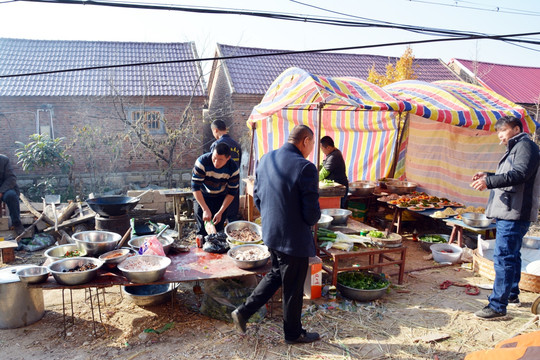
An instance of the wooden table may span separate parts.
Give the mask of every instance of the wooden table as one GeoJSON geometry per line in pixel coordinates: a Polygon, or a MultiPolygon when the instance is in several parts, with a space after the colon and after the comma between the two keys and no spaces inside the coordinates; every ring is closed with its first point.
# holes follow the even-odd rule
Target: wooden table
{"type": "Polygon", "coordinates": [[[451,237],[450,235],[449,243],[451,243],[456,239],[458,246],[463,247],[463,228],[474,232],[480,233],[485,232],[487,238],[495,238],[496,234],[496,223],[491,223],[488,227],[480,228],[472,227],[467,225],[461,220],[456,219],[452,217],[453,218],[444,219],[444,221],[447,225],[452,227],[451,237]]]}
{"type": "MultiPolygon", "coordinates": [[[[360,270],[369,270],[374,269],[378,272],[382,272],[382,267],[386,266],[395,265],[399,266],[398,280],[398,284],[402,284],[405,268],[406,252],[407,248],[401,245],[400,247],[390,248],[377,247],[373,248],[363,248],[356,251],[352,251],[348,252],[330,248],[332,249],[326,250],[318,247],[319,252],[323,253],[333,261],[333,266],[323,265],[323,269],[332,277],[332,285],[337,285],[337,276],[339,271],[360,270]],[[346,259],[364,258],[368,257],[368,264],[361,266],[342,266],[342,261],[346,259]]],[[[349,232],[357,233],[363,230],[376,230],[376,229],[360,222],[349,218],[347,222],[347,228],[349,232]]],[[[344,232],[338,227],[331,227],[330,230],[338,230],[344,232]]]]}
{"type": "Polygon", "coordinates": [[[187,199],[193,197],[192,191],[187,191],[184,189],[165,189],[163,190],[159,190],[159,193],[164,196],[173,198],[173,205],[175,222],[175,226],[174,230],[178,233],[178,237],[182,235],[183,224],[187,222],[194,222],[196,219],[192,219],[182,216],[182,206],[187,203],[187,199]]]}

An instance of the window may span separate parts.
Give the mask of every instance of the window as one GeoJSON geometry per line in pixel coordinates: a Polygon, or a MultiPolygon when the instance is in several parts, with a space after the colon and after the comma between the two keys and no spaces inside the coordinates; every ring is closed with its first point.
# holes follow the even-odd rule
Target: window
{"type": "Polygon", "coordinates": [[[141,121],[142,123],[151,134],[165,134],[165,128],[163,120],[163,109],[145,109],[143,110],[132,110],[131,113],[130,120],[133,122],[141,121]]]}

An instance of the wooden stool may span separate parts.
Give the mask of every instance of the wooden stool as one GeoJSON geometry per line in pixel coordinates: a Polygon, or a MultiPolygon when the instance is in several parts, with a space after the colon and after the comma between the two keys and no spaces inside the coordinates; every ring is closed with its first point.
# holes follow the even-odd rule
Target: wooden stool
{"type": "Polygon", "coordinates": [[[15,259],[15,255],[14,251],[17,246],[18,246],[16,242],[12,241],[0,241],[0,262],[6,264],[14,261],[15,259]]]}

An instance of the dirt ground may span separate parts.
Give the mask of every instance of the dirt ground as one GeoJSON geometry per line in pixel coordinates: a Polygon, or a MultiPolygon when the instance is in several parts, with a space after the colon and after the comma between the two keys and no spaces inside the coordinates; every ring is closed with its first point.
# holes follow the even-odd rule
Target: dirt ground
{"type": "MultiPolygon", "coordinates": [[[[529,308],[539,294],[525,292],[521,294],[522,307],[509,307],[507,321],[486,321],[475,318],[472,313],[486,305],[490,290],[481,290],[478,296],[465,295],[465,287],[453,286],[441,291],[439,284],[446,280],[474,285],[489,284],[490,281],[456,265],[439,267],[420,249],[418,243],[406,240],[408,258],[415,268],[427,268],[416,272],[408,265],[404,285],[394,285],[384,297],[372,303],[354,303],[340,297],[333,303],[325,297],[314,300],[305,299],[303,321],[305,328],[319,332],[323,339],[312,344],[290,346],[284,343],[282,337],[280,304],[275,304],[272,313],[259,323],[249,324],[246,335],[236,333],[233,324],[204,316],[199,311],[201,296],[193,291],[193,283],[181,283],[173,302],[151,307],[140,307],[132,303],[117,286],[104,289],[100,294],[101,322],[99,318],[94,289],[92,301],[96,321],[92,321],[92,309],[88,292],[84,290],[73,290],[74,326],[69,320],[63,321],[62,290],[44,290],[45,314],[41,320],[27,327],[0,331],[0,359],[35,359],[40,360],[71,359],[308,359],[462,359],[469,352],[493,347],[496,343],[519,333],[528,333],[539,329],[529,308]],[[447,339],[426,343],[420,338],[431,334],[447,334],[447,339]],[[69,326],[64,337],[65,324],[69,326]]],[[[17,252],[17,263],[31,263],[37,255],[17,252]]],[[[70,291],[65,291],[68,315],[72,314],[68,304],[70,291]]]]}

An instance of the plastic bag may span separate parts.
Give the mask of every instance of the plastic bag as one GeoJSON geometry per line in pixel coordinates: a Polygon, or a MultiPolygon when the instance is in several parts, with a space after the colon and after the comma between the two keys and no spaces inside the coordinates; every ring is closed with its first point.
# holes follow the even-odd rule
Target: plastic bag
{"type": "Polygon", "coordinates": [[[138,251],[140,255],[152,255],[165,256],[165,255],[162,244],[161,243],[156,236],[152,236],[147,238],[146,238],[143,244],[139,249],[139,251],[138,251]]]}
{"type": "Polygon", "coordinates": [[[224,232],[216,233],[205,236],[203,246],[202,244],[202,249],[207,252],[214,253],[226,253],[229,249],[229,244],[226,242],[227,236],[224,232]]]}
{"type": "Polygon", "coordinates": [[[55,243],[55,237],[50,234],[40,233],[34,235],[33,238],[26,238],[19,241],[19,245],[17,250],[25,250],[31,252],[43,249],[52,245],[55,243]]]}
{"type": "MultiPolygon", "coordinates": [[[[249,277],[225,279],[214,279],[204,281],[203,286],[204,295],[201,302],[200,310],[202,314],[220,320],[232,322],[230,313],[243,303],[252,292],[256,285],[256,277],[249,277]]],[[[265,318],[266,312],[266,307],[262,306],[249,320],[249,322],[258,322],[265,318]]]]}

